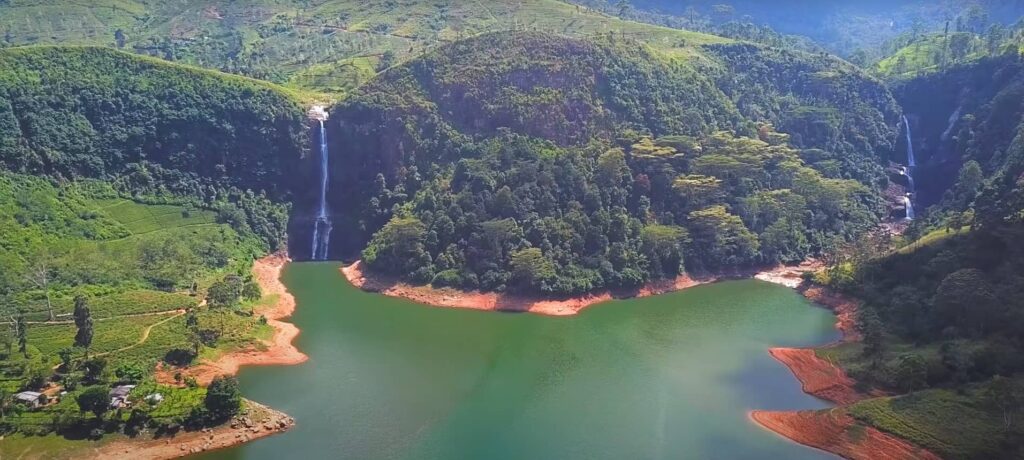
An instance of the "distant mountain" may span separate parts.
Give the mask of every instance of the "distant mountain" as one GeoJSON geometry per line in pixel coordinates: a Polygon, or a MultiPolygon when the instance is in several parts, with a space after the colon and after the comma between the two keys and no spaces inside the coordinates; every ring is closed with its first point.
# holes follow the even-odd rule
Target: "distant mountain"
{"type": "Polygon", "coordinates": [[[276,1],[263,0],[239,2],[222,0],[197,3],[144,0],[110,0],[100,4],[70,3],[58,0],[16,0],[0,2],[0,46],[43,44],[80,44],[109,46],[271,81],[291,87],[337,94],[363,84],[381,70],[438,45],[485,32],[515,29],[544,31],[586,38],[611,33],[638,39],[662,49],[684,51],[691,45],[725,41],[718,37],[626,21],[557,0],[451,0],[436,2],[400,2],[380,0],[276,1]]]}
{"type": "Polygon", "coordinates": [[[984,0],[969,2],[954,0],[879,0],[849,1],[783,0],[770,2],[753,0],[633,0],[632,4],[639,8],[682,16],[700,16],[711,22],[746,21],[769,26],[780,33],[805,36],[836,53],[845,56],[857,50],[877,47],[903,33],[915,30],[919,32],[941,30],[947,20],[954,20],[972,6],[978,6],[987,16],[987,20],[1008,25],[1017,21],[1024,13],[1024,2],[1017,0],[984,0]]]}

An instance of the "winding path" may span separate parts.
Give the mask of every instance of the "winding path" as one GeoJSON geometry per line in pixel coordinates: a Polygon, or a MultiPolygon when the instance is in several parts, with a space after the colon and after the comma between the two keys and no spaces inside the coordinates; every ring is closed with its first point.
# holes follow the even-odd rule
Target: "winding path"
{"type": "MultiPolygon", "coordinates": [[[[105,356],[110,354],[122,352],[142,345],[148,340],[151,330],[155,327],[166,323],[186,314],[186,310],[175,310],[170,312],[175,313],[175,314],[167,318],[152,324],[143,329],[140,339],[134,344],[111,351],[96,354],[93,356],[105,356]]],[[[163,315],[169,312],[161,312],[163,315]]]]}

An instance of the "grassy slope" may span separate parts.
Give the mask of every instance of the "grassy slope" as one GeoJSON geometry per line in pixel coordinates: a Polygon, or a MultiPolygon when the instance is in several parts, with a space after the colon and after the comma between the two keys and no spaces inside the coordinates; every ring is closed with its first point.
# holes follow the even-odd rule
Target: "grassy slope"
{"type": "MultiPolygon", "coordinates": [[[[967,459],[996,458],[1005,454],[998,449],[998,436],[1003,430],[1001,413],[983,402],[983,397],[978,389],[971,388],[962,392],[940,389],[926,390],[903,396],[872,399],[855,404],[849,410],[854,417],[879,429],[899,436],[949,459],[967,459]]],[[[1019,423],[1013,429],[1017,436],[1024,436],[1019,423]]]]}
{"type": "MultiPolygon", "coordinates": [[[[924,73],[930,73],[940,70],[942,56],[945,55],[945,59],[950,59],[947,44],[949,40],[941,35],[934,35],[925,37],[914,43],[900,49],[895,53],[875,64],[873,71],[880,76],[891,79],[908,78],[924,73]]],[[[987,54],[984,49],[984,40],[972,34],[960,33],[969,44],[969,52],[961,61],[970,61],[981,57],[987,54]]]]}
{"type": "Polygon", "coordinates": [[[938,73],[958,65],[969,65],[987,57],[1024,52],[1024,32],[1017,25],[1005,30],[996,42],[989,43],[992,37],[966,32],[952,32],[947,36],[943,34],[928,35],[920,37],[873,64],[870,69],[875,75],[888,80],[908,80],[920,76],[938,73]],[[954,56],[954,47],[962,54],[954,56]]]}
{"type": "MultiPolygon", "coordinates": [[[[46,316],[40,292],[26,291],[18,297],[18,305],[28,310],[28,329],[29,359],[15,350],[0,360],[0,389],[11,392],[23,389],[24,378],[29,369],[52,369],[59,363],[58,352],[73,345],[77,327],[71,322],[72,296],[79,293],[88,295],[94,326],[94,338],[89,353],[108,360],[108,372],[123,364],[137,364],[148,370],[172,348],[190,348],[188,331],[182,310],[197,307],[200,298],[183,292],[162,292],[147,285],[145,279],[133,278],[131,269],[124,270],[120,280],[70,286],[62,284],[64,273],[71,271],[112,271],[111,266],[93,265],[95,260],[111,258],[113,265],[131,265],[138,262],[123,257],[134,255],[143,247],[159,245],[168,239],[210,240],[234,259],[223,267],[206,266],[197,274],[201,289],[228,273],[244,270],[252,244],[241,238],[218,239],[216,235],[234,235],[235,231],[228,225],[216,223],[214,213],[175,205],[149,205],[118,198],[92,197],[78,183],[55,187],[42,180],[6,173],[0,183],[0,190],[9,200],[0,200],[5,218],[0,218],[0,227],[17,240],[60,241],[70,255],[57,265],[53,298],[58,321],[44,324],[46,316]]],[[[204,348],[205,355],[235,349],[265,337],[267,328],[254,318],[229,309],[215,310],[199,308],[199,328],[219,331],[217,346],[204,348]]],[[[5,419],[20,429],[35,430],[48,425],[55,414],[66,411],[78,413],[72,393],[61,402],[39,411],[28,411],[5,419]]],[[[30,443],[20,443],[0,449],[0,453],[45,452],[61,452],[74,446],[57,437],[46,437],[30,443]]],[[[163,404],[155,408],[151,416],[169,418],[184,416],[201,401],[201,395],[187,404],[163,404]]],[[[20,257],[21,246],[0,247],[0,256],[20,257]]],[[[160,388],[172,403],[176,393],[196,390],[160,388]]],[[[0,327],[0,336],[9,341],[10,328],[5,324],[0,327]]]]}
{"type": "Polygon", "coordinates": [[[581,37],[612,33],[629,36],[681,57],[700,54],[692,46],[729,41],[719,37],[626,21],[555,0],[526,0],[515,2],[488,0],[451,0],[444,2],[332,0],[305,7],[300,1],[206,2],[200,12],[192,3],[145,1],[108,1],[97,7],[69,6],[60,1],[14,0],[0,7],[0,33],[5,33],[10,45],[68,43],[113,46],[115,31],[122,30],[126,36],[126,48],[199,65],[241,73],[303,89],[337,93],[363,83],[378,70],[379,58],[388,52],[400,61],[435,45],[485,32],[515,28],[546,31],[581,37]]]}

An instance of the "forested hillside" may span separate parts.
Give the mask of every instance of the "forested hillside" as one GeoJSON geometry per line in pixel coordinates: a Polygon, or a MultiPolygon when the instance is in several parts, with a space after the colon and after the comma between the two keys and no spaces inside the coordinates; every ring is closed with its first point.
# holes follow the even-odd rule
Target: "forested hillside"
{"type": "Polygon", "coordinates": [[[6,170],[64,179],[93,178],[114,181],[118,190],[126,194],[187,196],[209,206],[222,202],[246,206],[244,220],[266,241],[269,249],[284,245],[286,209],[279,206],[287,195],[290,178],[299,157],[308,149],[304,109],[285,94],[268,84],[180,66],[104,48],[35,47],[0,50],[0,163],[6,170]],[[264,192],[279,203],[272,204],[262,196],[264,192]],[[245,196],[248,189],[256,192],[256,196],[245,196]]]}
{"type": "Polygon", "coordinates": [[[1024,367],[1021,357],[1024,323],[1022,260],[1024,220],[1024,67],[1017,52],[959,65],[900,83],[894,90],[911,120],[913,142],[919,149],[918,200],[931,204],[925,216],[909,226],[900,249],[890,252],[888,242],[857,245],[826,276],[824,281],[865,301],[858,323],[864,337],[864,345],[846,346],[830,353],[861,382],[896,391],[918,391],[905,397],[867,401],[851,408],[851,414],[866,423],[912,440],[947,458],[1020,458],[1024,442],[1020,424],[1014,421],[1024,410],[1020,403],[1024,388],[1019,376],[1024,367]],[[959,420],[956,430],[949,430],[947,420],[959,420]]]}
{"type": "Polygon", "coordinates": [[[747,45],[703,48],[708,59],[699,68],[685,61],[665,60],[634,40],[583,41],[541,33],[497,33],[466,40],[392,69],[331,110],[328,139],[343,164],[332,168],[331,198],[337,215],[338,253],[361,251],[368,267],[421,283],[572,295],[600,288],[633,288],[647,280],[674,276],[684,270],[716,270],[752,264],[797,260],[850,239],[873,225],[883,210],[874,188],[848,178],[874,184],[882,180],[880,163],[890,154],[896,105],[881,84],[838,60],[747,45]],[[788,127],[794,136],[778,133],[772,125],[788,127]]]}
{"type": "Polygon", "coordinates": [[[253,259],[285,246],[292,176],[308,147],[304,109],[286,92],[270,84],[102,48],[76,47],[31,47],[0,50],[0,235],[0,402],[3,406],[0,432],[39,435],[55,432],[70,438],[99,437],[113,429],[134,433],[148,424],[158,428],[217,424],[225,414],[204,410],[204,390],[191,381],[175,386],[156,386],[151,378],[158,361],[167,366],[185,366],[202,357],[260,345],[271,331],[265,320],[252,313],[262,293],[249,274],[253,259]],[[105,417],[110,384],[140,384],[139,392],[162,392],[168,403],[105,417]],[[40,391],[48,396],[35,411],[12,403],[10,396],[17,391],[40,391]]]}

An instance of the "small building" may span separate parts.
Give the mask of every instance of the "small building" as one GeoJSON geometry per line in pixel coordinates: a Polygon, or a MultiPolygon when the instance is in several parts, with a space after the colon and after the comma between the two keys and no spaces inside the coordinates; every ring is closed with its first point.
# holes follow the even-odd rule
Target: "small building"
{"type": "Polygon", "coordinates": [[[15,400],[24,404],[32,408],[37,408],[41,406],[44,401],[44,397],[42,393],[33,391],[24,391],[14,395],[15,400]]]}
{"type": "Polygon", "coordinates": [[[149,395],[144,398],[146,402],[152,405],[158,404],[164,400],[163,395],[159,393],[154,393],[149,395]]]}
{"type": "Polygon", "coordinates": [[[130,402],[128,400],[128,396],[132,390],[137,386],[135,385],[121,385],[115,387],[110,390],[109,395],[111,399],[110,404],[111,408],[121,408],[130,406],[130,402]]]}

